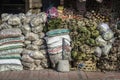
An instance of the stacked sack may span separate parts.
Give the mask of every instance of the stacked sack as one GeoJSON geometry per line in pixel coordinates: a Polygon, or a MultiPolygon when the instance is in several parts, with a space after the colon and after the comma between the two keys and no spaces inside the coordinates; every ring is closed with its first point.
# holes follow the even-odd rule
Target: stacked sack
{"type": "Polygon", "coordinates": [[[15,14],[15,16],[11,14],[2,14],[2,24],[0,26],[0,71],[13,70],[23,70],[23,67],[20,60],[21,59],[21,55],[20,54],[22,53],[23,49],[22,47],[24,46],[23,41],[24,43],[24,36],[22,35],[22,31],[18,28],[17,27],[21,24],[19,19],[15,14]]]}
{"type": "Polygon", "coordinates": [[[47,37],[46,38],[47,45],[49,57],[50,57],[51,63],[53,68],[56,68],[57,66],[58,61],[63,59],[63,56],[65,60],[71,60],[71,45],[70,44],[71,40],[69,34],[69,30],[67,29],[56,29],[54,30],[48,31],[46,34],[47,37]],[[64,43],[63,41],[64,38],[64,43]]]}
{"type": "Polygon", "coordinates": [[[25,48],[22,54],[22,63],[24,67],[24,69],[31,70],[40,70],[44,68],[47,68],[48,66],[48,58],[46,52],[46,48],[44,39],[44,35],[43,28],[44,28],[47,17],[45,13],[31,14],[33,13],[29,12],[25,15],[25,19],[23,19],[23,24],[22,28],[21,28],[25,37],[25,43],[24,41],[25,47],[23,48],[25,48]]]}

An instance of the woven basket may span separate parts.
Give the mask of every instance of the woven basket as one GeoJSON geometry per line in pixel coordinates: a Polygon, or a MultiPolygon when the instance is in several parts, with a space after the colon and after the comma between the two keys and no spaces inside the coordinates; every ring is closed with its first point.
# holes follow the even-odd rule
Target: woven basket
{"type": "MultiPolygon", "coordinates": [[[[80,70],[88,72],[91,71],[97,71],[96,64],[95,62],[90,61],[86,61],[83,63],[83,67],[79,68],[80,67],[76,67],[80,70]]],[[[81,64],[81,63],[80,62],[80,64],[81,64]]],[[[78,65],[79,65],[79,64],[78,63],[78,65]]]]}

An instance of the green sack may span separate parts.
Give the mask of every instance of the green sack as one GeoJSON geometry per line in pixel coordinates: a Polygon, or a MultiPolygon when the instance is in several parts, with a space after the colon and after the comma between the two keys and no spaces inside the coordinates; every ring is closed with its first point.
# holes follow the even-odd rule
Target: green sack
{"type": "Polygon", "coordinates": [[[20,54],[10,54],[8,55],[4,55],[0,56],[0,59],[20,59],[21,58],[20,54]]]}
{"type": "Polygon", "coordinates": [[[23,43],[17,43],[13,44],[8,44],[0,46],[0,51],[12,49],[22,48],[24,45],[23,43]]]}
{"type": "Polygon", "coordinates": [[[45,34],[50,37],[53,36],[64,34],[69,34],[70,30],[68,29],[57,29],[49,31],[45,34]]]}
{"type": "Polygon", "coordinates": [[[17,48],[19,49],[12,49],[8,50],[0,51],[0,56],[5,55],[16,54],[17,53],[18,54],[22,53],[23,49],[21,48],[17,48]]]}
{"type": "Polygon", "coordinates": [[[6,44],[9,43],[22,42],[24,41],[24,36],[20,36],[22,37],[13,38],[9,38],[1,39],[0,41],[0,45],[6,44]]]}

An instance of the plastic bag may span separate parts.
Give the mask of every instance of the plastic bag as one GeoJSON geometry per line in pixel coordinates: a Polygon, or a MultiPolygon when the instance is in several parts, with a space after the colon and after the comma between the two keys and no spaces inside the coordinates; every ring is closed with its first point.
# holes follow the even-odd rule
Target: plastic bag
{"type": "Polygon", "coordinates": [[[35,65],[39,66],[41,64],[41,60],[34,60],[35,65]]]}
{"type": "Polygon", "coordinates": [[[16,54],[21,54],[23,50],[22,48],[17,48],[19,49],[13,49],[2,51],[0,51],[0,56],[5,55],[14,54],[18,53],[16,54]]]}
{"type": "Polygon", "coordinates": [[[43,12],[39,13],[38,16],[40,16],[42,19],[42,23],[45,23],[47,20],[47,14],[43,12]]]}
{"type": "Polygon", "coordinates": [[[38,51],[34,51],[34,53],[31,53],[30,56],[31,57],[35,59],[44,59],[46,57],[41,53],[43,52],[38,51]]]}
{"type": "Polygon", "coordinates": [[[40,64],[42,67],[47,68],[49,67],[49,64],[47,59],[43,59],[40,64]]]}
{"type": "Polygon", "coordinates": [[[43,19],[38,16],[37,16],[33,18],[30,23],[32,27],[34,27],[39,26],[43,21],[41,20],[43,19]]]}
{"type": "Polygon", "coordinates": [[[100,46],[104,46],[108,43],[101,37],[103,36],[98,36],[96,39],[96,43],[100,46]]]}
{"type": "Polygon", "coordinates": [[[35,60],[31,58],[28,54],[24,54],[21,59],[23,61],[29,63],[33,63],[34,61],[35,60]]]}
{"type": "Polygon", "coordinates": [[[40,39],[45,37],[45,34],[43,32],[39,32],[41,33],[38,33],[40,39]]]}
{"type": "Polygon", "coordinates": [[[106,31],[106,32],[102,34],[103,39],[108,41],[109,40],[113,38],[114,37],[114,33],[110,30],[106,31]]]}
{"type": "Polygon", "coordinates": [[[35,45],[39,46],[43,44],[44,44],[44,40],[42,39],[38,39],[40,40],[33,41],[32,44],[35,45]]]}
{"type": "Polygon", "coordinates": [[[16,25],[20,25],[21,23],[21,22],[20,18],[16,15],[12,15],[8,20],[8,24],[15,26],[16,25]]]}
{"type": "Polygon", "coordinates": [[[28,34],[26,33],[31,31],[31,30],[30,26],[27,24],[26,24],[22,26],[21,29],[24,34],[28,34]]]}
{"type": "Polygon", "coordinates": [[[22,64],[25,70],[34,70],[35,66],[35,64],[34,63],[30,63],[22,62],[22,64]]]}
{"type": "Polygon", "coordinates": [[[94,52],[97,57],[101,57],[102,53],[102,51],[100,47],[96,47],[95,51],[94,52]]]}
{"type": "Polygon", "coordinates": [[[100,33],[104,33],[110,29],[108,25],[109,24],[104,23],[100,23],[102,24],[99,24],[98,28],[100,32],[100,33]]]}
{"type": "Polygon", "coordinates": [[[25,42],[24,40],[24,44],[27,45],[31,44],[31,41],[26,40],[25,42]]]}
{"type": "Polygon", "coordinates": [[[0,30],[7,29],[11,29],[12,27],[12,26],[8,24],[5,22],[0,25],[0,30]]]}
{"type": "Polygon", "coordinates": [[[3,13],[1,16],[3,22],[9,21],[8,20],[12,15],[13,14],[3,13]]]}
{"type": "Polygon", "coordinates": [[[35,28],[32,28],[32,31],[35,33],[39,33],[43,31],[43,25],[38,25],[40,26],[36,26],[35,28]]]}
{"type": "Polygon", "coordinates": [[[22,54],[25,55],[23,54],[27,54],[31,57],[35,59],[44,59],[45,57],[42,53],[42,52],[35,50],[36,51],[28,50],[25,49],[22,54]]]}
{"type": "Polygon", "coordinates": [[[28,45],[27,45],[26,49],[33,50],[39,50],[39,46],[30,44],[28,45]]]}
{"type": "Polygon", "coordinates": [[[50,7],[52,8],[48,9],[47,13],[49,18],[54,18],[58,17],[58,12],[56,8],[54,7],[50,7]]]}
{"type": "Polygon", "coordinates": [[[112,45],[110,44],[106,45],[100,49],[102,49],[102,54],[104,55],[108,55],[110,51],[110,50],[112,47],[112,45]]]}
{"type": "Polygon", "coordinates": [[[0,38],[4,38],[15,37],[21,36],[22,33],[20,29],[18,28],[14,28],[10,29],[5,29],[0,31],[0,38]]]}
{"type": "Polygon", "coordinates": [[[26,16],[24,13],[19,13],[18,16],[23,24],[24,20],[25,22],[26,16]]]}
{"type": "Polygon", "coordinates": [[[26,36],[25,37],[26,39],[32,41],[40,39],[39,38],[38,34],[36,34],[31,32],[27,32],[26,36]]]}

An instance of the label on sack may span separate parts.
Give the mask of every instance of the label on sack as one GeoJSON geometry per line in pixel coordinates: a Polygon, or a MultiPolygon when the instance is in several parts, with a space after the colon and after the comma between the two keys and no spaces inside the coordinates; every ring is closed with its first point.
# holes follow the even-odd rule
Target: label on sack
{"type": "Polygon", "coordinates": [[[56,47],[58,48],[48,49],[48,53],[51,54],[61,53],[63,49],[63,48],[68,52],[72,51],[71,50],[71,47],[68,45],[64,46],[62,49],[62,46],[56,47]]]}

